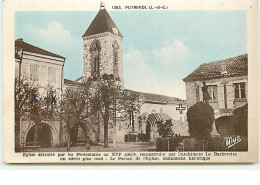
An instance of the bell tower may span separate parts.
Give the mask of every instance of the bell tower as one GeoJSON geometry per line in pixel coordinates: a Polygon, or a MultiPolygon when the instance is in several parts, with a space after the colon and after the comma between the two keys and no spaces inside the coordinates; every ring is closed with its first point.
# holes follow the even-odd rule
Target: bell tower
{"type": "Polygon", "coordinates": [[[123,37],[115,24],[107,12],[103,3],[101,3],[99,11],[94,19],[82,37],[83,37],[83,77],[86,78],[92,77],[95,80],[101,79],[103,75],[107,75],[112,78],[120,81],[123,86],[123,68],[122,61],[123,63],[122,52],[122,45],[123,37]]]}

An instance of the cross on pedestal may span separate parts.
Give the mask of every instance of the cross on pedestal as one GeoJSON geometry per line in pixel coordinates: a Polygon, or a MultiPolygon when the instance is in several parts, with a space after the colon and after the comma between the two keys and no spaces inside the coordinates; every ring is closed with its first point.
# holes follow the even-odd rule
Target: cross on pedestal
{"type": "Polygon", "coordinates": [[[182,104],[179,104],[177,108],[176,106],[176,110],[179,110],[180,114],[183,114],[183,110],[186,110],[186,107],[182,107],[182,104]]]}

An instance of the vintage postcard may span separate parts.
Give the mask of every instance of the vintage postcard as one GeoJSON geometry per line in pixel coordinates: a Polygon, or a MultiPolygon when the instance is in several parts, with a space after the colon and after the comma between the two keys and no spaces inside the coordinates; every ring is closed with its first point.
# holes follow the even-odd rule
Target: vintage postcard
{"type": "Polygon", "coordinates": [[[257,23],[258,5],[256,0],[246,1],[226,0],[222,1],[204,0],[155,0],[122,1],[58,0],[20,0],[5,0],[3,4],[3,92],[4,163],[126,163],[130,164],[143,163],[229,163],[258,162],[259,137],[258,112],[258,36],[257,23]]]}

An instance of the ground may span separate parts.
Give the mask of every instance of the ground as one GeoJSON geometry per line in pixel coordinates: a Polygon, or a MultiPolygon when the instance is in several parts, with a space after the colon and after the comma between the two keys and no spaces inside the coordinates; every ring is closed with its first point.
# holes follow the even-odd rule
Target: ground
{"type": "MultiPolygon", "coordinates": [[[[70,152],[135,152],[152,151],[156,151],[156,145],[155,141],[152,141],[148,142],[143,142],[123,143],[117,143],[115,147],[113,147],[113,143],[111,143],[109,144],[109,148],[104,148],[102,143],[97,144],[99,145],[94,146],[90,146],[90,151],[85,148],[87,147],[82,146],[72,147],[70,148],[70,152]]],[[[31,151],[38,152],[67,152],[67,148],[65,147],[53,147],[49,148],[43,148],[31,149],[27,149],[24,151],[29,152],[33,152],[31,151]]]]}

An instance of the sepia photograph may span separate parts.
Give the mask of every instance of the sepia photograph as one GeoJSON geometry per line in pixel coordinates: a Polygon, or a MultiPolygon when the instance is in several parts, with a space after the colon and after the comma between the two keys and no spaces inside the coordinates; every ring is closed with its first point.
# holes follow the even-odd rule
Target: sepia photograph
{"type": "Polygon", "coordinates": [[[132,151],[247,151],[247,129],[248,125],[247,112],[248,56],[246,48],[246,13],[239,11],[216,12],[188,11],[175,12],[171,11],[158,16],[156,12],[112,12],[111,17],[104,4],[100,2],[100,9],[96,11],[93,19],[93,12],[16,12],[15,29],[15,129],[16,151],[132,151]],[[138,24],[138,29],[127,30],[134,24],[138,24]],[[82,32],[85,25],[86,32],[82,32]]]}

